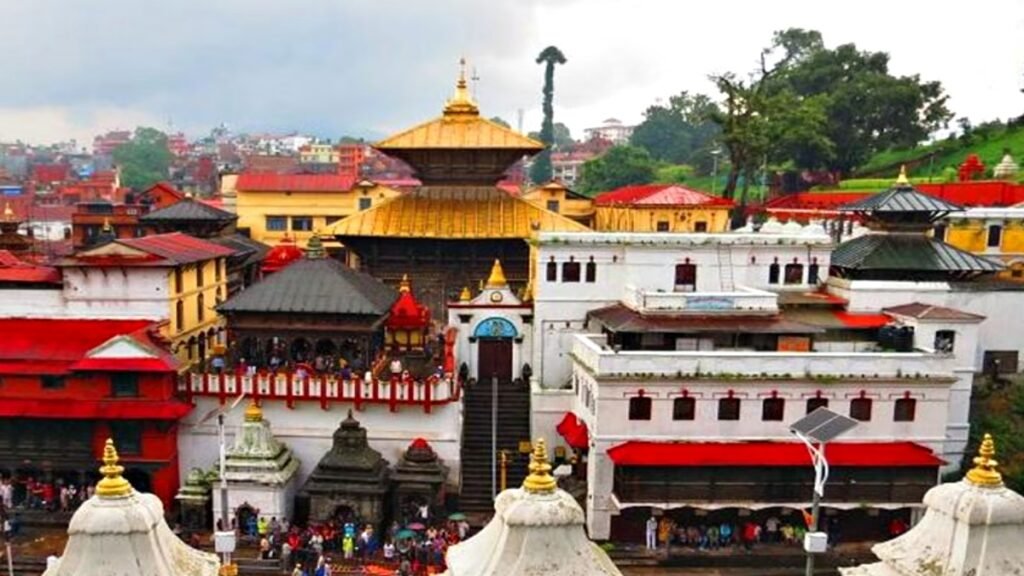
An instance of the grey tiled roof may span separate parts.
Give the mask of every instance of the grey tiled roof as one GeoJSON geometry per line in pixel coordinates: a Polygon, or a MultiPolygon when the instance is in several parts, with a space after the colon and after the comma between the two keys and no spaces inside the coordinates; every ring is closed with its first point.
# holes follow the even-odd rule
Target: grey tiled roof
{"type": "Polygon", "coordinates": [[[237,219],[237,215],[194,200],[189,197],[167,207],[155,210],[139,218],[141,222],[158,222],[175,220],[196,221],[210,221],[225,222],[237,219]]]}
{"type": "Polygon", "coordinates": [[[851,212],[961,212],[965,208],[918,191],[908,184],[897,184],[886,190],[840,207],[840,211],[851,212]]]}
{"type": "Polygon", "coordinates": [[[217,309],[223,312],[255,312],[300,313],[382,316],[387,313],[398,296],[395,290],[368,275],[354,270],[336,260],[329,258],[299,260],[231,298],[217,309]]]}
{"type": "Polygon", "coordinates": [[[986,272],[1002,270],[1003,266],[996,262],[958,249],[950,245],[919,234],[868,234],[840,244],[834,249],[831,256],[831,265],[843,268],[863,270],[936,271],[959,272],[986,272]]]}

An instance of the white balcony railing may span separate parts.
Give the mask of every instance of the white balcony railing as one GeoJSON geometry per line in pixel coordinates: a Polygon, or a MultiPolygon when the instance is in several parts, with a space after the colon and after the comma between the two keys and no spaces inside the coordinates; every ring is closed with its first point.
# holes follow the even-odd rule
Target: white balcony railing
{"type": "Polygon", "coordinates": [[[726,313],[773,314],[778,312],[777,293],[739,286],[734,291],[724,292],[669,292],[648,290],[631,285],[626,285],[624,303],[632,309],[646,313],[696,313],[703,314],[726,313]]]}

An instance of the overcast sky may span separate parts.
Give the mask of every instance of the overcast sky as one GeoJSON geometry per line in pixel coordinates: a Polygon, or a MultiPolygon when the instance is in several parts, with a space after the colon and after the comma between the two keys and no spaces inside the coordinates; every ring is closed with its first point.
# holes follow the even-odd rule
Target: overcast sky
{"type": "Polygon", "coordinates": [[[525,131],[539,126],[543,68],[534,59],[546,45],[557,44],[569,61],[556,71],[555,118],[568,124],[575,135],[611,116],[637,123],[647,105],[683,90],[713,93],[708,74],[750,70],[774,30],[795,26],[820,30],[829,46],[852,42],[862,49],[890,52],[892,72],[942,81],[955,114],[978,121],[1024,114],[1024,0],[958,1],[798,1],[698,2],[678,0],[153,0],[0,0],[0,73],[0,141],[50,142],[74,137],[85,143],[97,132],[146,124],[167,130],[169,123],[195,137],[224,121],[234,131],[281,132],[296,130],[334,138],[346,134],[379,137],[437,115],[453,85],[459,57],[465,55],[478,73],[477,93],[484,115],[500,115],[515,126],[519,109],[523,109],[525,131]]]}

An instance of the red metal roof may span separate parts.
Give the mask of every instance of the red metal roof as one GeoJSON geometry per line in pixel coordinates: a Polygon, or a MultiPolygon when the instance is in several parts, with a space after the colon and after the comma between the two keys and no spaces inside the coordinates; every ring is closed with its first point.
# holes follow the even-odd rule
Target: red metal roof
{"type": "Polygon", "coordinates": [[[560,423],[556,426],[556,430],[566,441],[572,447],[578,449],[587,449],[589,446],[589,433],[586,423],[582,421],[572,412],[567,412],[560,423]]]}
{"type": "Polygon", "coordinates": [[[628,186],[598,195],[595,200],[595,205],[661,206],[711,206],[730,207],[735,204],[730,200],[710,195],[678,185],[657,184],[653,185],[628,186]]]}
{"type": "Polygon", "coordinates": [[[123,399],[111,400],[78,400],[71,402],[59,400],[13,399],[9,398],[0,403],[0,417],[17,418],[101,419],[108,420],[132,420],[141,419],[164,420],[177,420],[190,412],[192,408],[190,404],[177,400],[158,401],[123,399]]]}
{"type": "Polygon", "coordinates": [[[32,177],[35,182],[39,184],[50,184],[63,181],[68,178],[69,170],[69,165],[65,164],[37,164],[33,166],[32,177]]]}
{"type": "MultiPolygon", "coordinates": [[[[616,446],[608,450],[608,456],[618,466],[685,467],[716,466],[725,467],[760,467],[764,466],[811,467],[811,460],[803,443],[760,441],[723,443],[630,441],[616,446]]],[[[830,467],[937,467],[945,463],[929,449],[916,443],[905,442],[835,442],[828,445],[826,453],[830,467]]]]}
{"type": "MultiPolygon", "coordinates": [[[[0,326],[0,373],[13,374],[59,374],[68,372],[73,364],[83,359],[89,351],[117,336],[135,334],[143,331],[155,323],[151,320],[45,319],[1,318],[0,326]]],[[[152,346],[147,337],[140,334],[138,340],[152,346]]]]}
{"type": "Polygon", "coordinates": [[[148,236],[137,238],[115,240],[119,243],[171,261],[177,264],[183,264],[220,257],[231,256],[234,252],[230,249],[208,241],[190,236],[186,234],[177,232],[173,233],[148,236]]]}
{"type": "Polygon", "coordinates": [[[290,264],[304,257],[304,252],[297,246],[292,238],[286,235],[272,248],[267,253],[263,260],[262,271],[265,275],[276,272],[284,268],[290,264]]]}
{"type": "Polygon", "coordinates": [[[430,312],[428,308],[417,301],[409,286],[404,281],[399,296],[390,309],[390,314],[386,322],[386,326],[391,329],[406,330],[426,329],[430,322],[430,312]]]}
{"type": "MultiPolygon", "coordinates": [[[[914,188],[921,192],[945,201],[967,207],[1002,207],[1011,206],[1024,202],[1024,184],[1016,184],[1000,181],[973,181],[969,182],[921,184],[915,184],[914,188]]],[[[840,206],[862,200],[872,195],[872,192],[856,191],[847,192],[809,192],[792,194],[776,197],[764,204],[764,210],[777,215],[789,211],[813,211],[828,212],[837,210],[840,206]]]]}
{"type": "Polygon", "coordinates": [[[266,173],[242,173],[238,178],[236,185],[236,190],[249,192],[260,191],[324,192],[343,192],[351,190],[355,183],[355,179],[347,175],[331,174],[288,174],[266,173]]]}

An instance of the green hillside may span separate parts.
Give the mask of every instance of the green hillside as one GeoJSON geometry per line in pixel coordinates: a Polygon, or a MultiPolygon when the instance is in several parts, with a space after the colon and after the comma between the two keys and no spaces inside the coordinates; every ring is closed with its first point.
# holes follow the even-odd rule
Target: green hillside
{"type": "Polygon", "coordinates": [[[863,167],[857,171],[856,177],[894,177],[898,172],[900,165],[906,164],[912,176],[927,177],[930,170],[934,178],[939,179],[947,168],[955,169],[972,153],[977,154],[988,172],[987,176],[991,174],[991,170],[1002,158],[1004,151],[1008,149],[1019,163],[1024,157],[1024,125],[1008,126],[997,124],[980,126],[972,130],[968,138],[961,137],[940,141],[935,143],[906,150],[890,150],[877,154],[863,167]],[[934,154],[934,162],[929,158],[934,154]]]}

